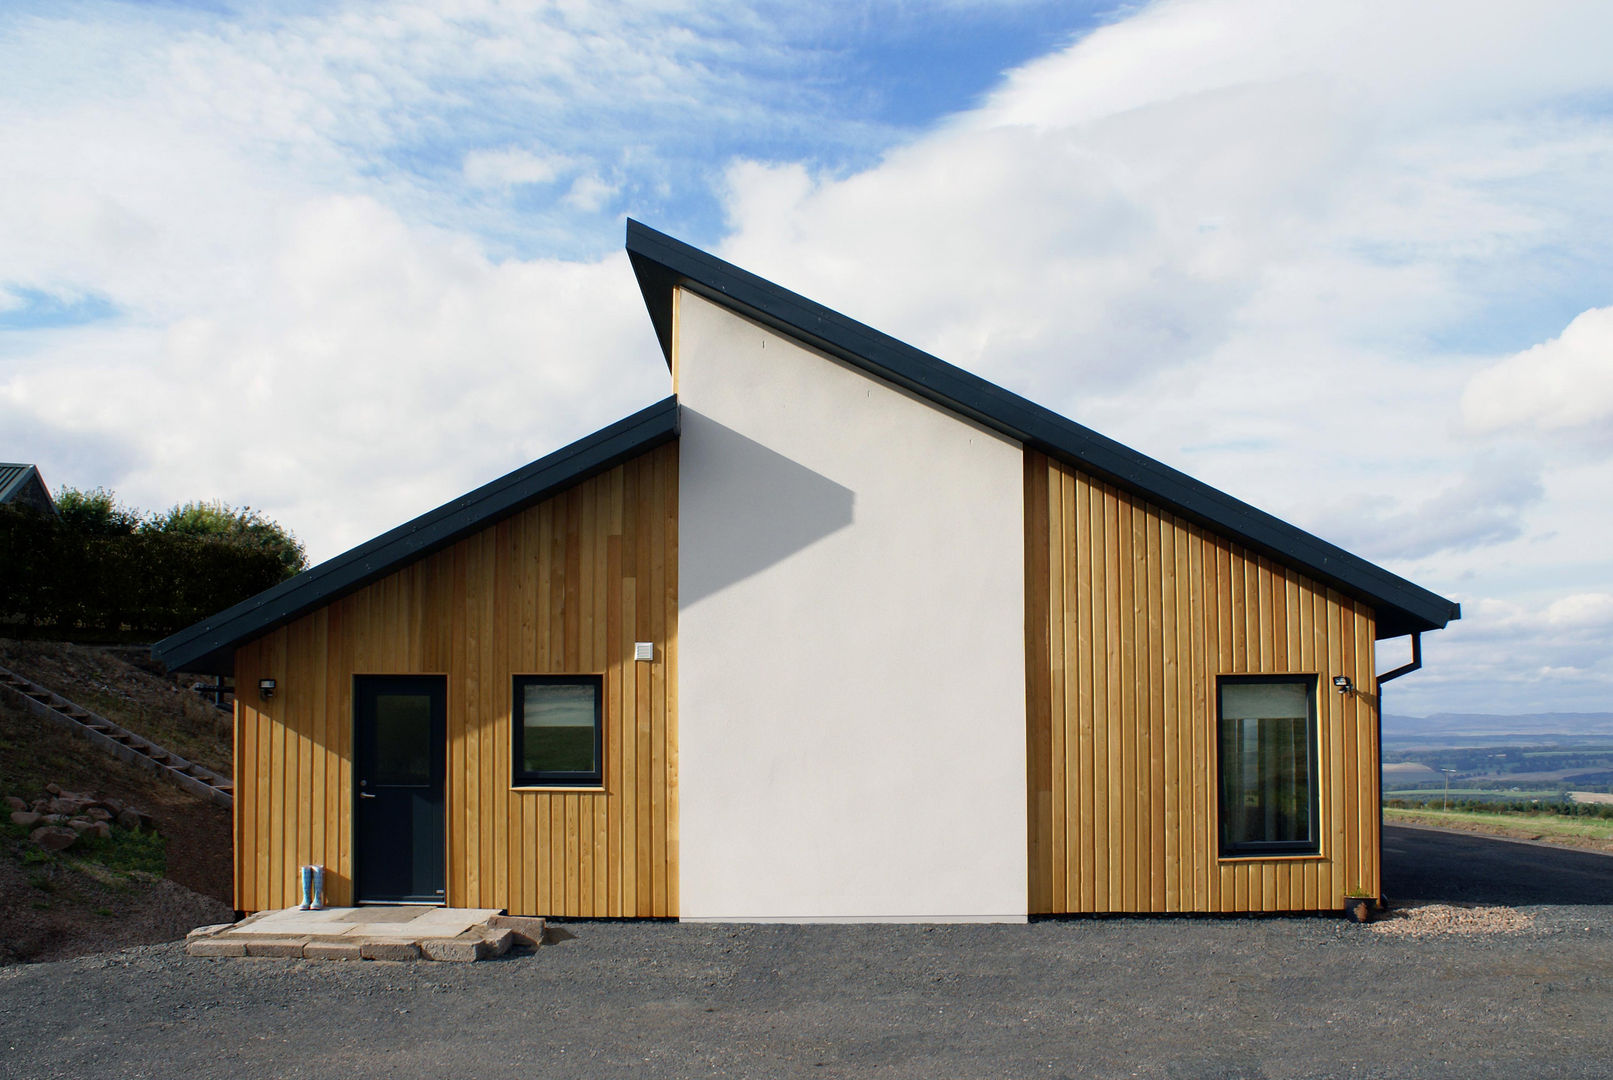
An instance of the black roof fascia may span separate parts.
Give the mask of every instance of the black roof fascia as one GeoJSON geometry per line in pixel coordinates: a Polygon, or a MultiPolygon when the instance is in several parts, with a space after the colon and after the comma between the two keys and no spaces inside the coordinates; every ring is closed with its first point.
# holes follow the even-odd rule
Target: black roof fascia
{"type": "Polygon", "coordinates": [[[232,674],[234,647],[356,590],[411,562],[510,516],[537,501],[670,440],[679,432],[679,415],[676,397],[669,397],[412,520],[151,646],[152,656],[170,669],[213,674],[232,674]]]}
{"type": "Polygon", "coordinates": [[[1293,564],[1374,605],[1379,638],[1441,628],[1461,616],[1459,605],[1166,465],[973,374],[629,218],[625,242],[662,348],[670,365],[672,288],[678,284],[1011,438],[1144,495],[1201,524],[1226,533],[1280,561],[1293,564]]]}

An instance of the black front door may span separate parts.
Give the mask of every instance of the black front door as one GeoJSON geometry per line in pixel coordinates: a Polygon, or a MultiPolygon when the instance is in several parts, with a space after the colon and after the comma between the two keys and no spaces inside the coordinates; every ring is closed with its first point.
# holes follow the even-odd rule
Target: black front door
{"type": "Polygon", "coordinates": [[[361,676],[355,678],[354,729],[355,898],[357,903],[410,903],[441,904],[445,902],[445,855],[444,790],[446,751],[445,679],[440,676],[361,676]]]}

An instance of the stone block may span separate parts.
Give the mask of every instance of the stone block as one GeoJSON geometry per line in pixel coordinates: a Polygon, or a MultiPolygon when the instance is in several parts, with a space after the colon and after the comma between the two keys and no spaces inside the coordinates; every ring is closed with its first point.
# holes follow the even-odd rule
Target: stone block
{"type": "Polygon", "coordinates": [[[197,927],[189,931],[186,936],[188,940],[211,936],[231,928],[235,924],[227,923],[214,924],[197,927]]]}
{"type": "Polygon", "coordinates": [[[359,960],[363,958],[361,943],[356,941],[335,941],[310,941],[304,946],[303,955],[305,959],[334,960],[359,960]]]}
{"type": "Polygon", "coordinates": [[[483,935],[482,942],[485,950],[483,955],[487,957],[496,957],[501,956],[508,952],[514,942],[514,934],[512,930],[505,928],[491,928],[483,935]]]}
{"type": "Polygon", "coordinates": [[[31,840],[46,850],[59,851],[67,849],[77,841],[78,833],[71,829],[53,825],[47,825],[34,829],[30,836],[31,840]]]}
{"type": "Polygon", "coordinates": [[[186,945],[186,953],[191,956],[206,957],[238,957],[246,955],[245,944],[239,941],[213,937],[205,937],[188,941],[186,945]]]}
{"type": "Polygon", "coordinates": [[[495,915],[488,920],[489,927],[496,929],[509,929],[513,935],[515,943],[535,947],[542,946],[546,922],[544,918],[501,915],[495,915]]]}
{"type": "Polygon", "coordinates": [[[422,939],[419,943],[420,950],[427,959],[439,962],[473,962],[482,958],[484,947],[484,943],[480,936],[463,935],[453,938],[422,939]]]}
{"type": "Polygon", "coordinates": [[[371,940],[363,942],[361,949],[362,959],[399,961],[418,960],[421,955],[420,947],[412,942],[371,940]]]}
{"type": "Polygon", "coordinates": [[[304,948],[308,942],[306,938],[259,938],[261,939],[245,941],[246,955],[258,957],[285,957],[298,958],[302,957],[304,948]]]}

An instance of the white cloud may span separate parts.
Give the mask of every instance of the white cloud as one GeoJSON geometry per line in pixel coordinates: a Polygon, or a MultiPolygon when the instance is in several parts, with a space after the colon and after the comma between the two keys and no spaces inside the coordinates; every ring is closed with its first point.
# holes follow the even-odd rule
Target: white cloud
{"type": "Polygon", "coordinates": [[[1613,422],[1613,306],[1586,310],[1570,322],[1560,336],[1520,352],[1476,373],[1469,383],[1462,400],[1463,416],[1471,430],[1483,434],[1526,425],[1552,430],[1613,422]]]}
{"type": "Polygon", "coordinates": [[[578,210],[589,213],[600,210],[617,193],[617,186],[609,183],[596,176],[590,175],[576,178],[564,198],[564,202],[578,210]]]}
{"type": "Polygon", "coordinates": [[[553,182],[570,163],[564,156],[547,156],[516,148],[506,148],[495,150],[475,150],[466,155],[462,168],[466,182],[475,187],[509,187],[553,182]]]}

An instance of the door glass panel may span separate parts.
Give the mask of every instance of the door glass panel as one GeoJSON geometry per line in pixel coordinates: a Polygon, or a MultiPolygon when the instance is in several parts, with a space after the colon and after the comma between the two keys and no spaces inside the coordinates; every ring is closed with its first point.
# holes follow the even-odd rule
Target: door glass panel
{"type": "Polygon", "coordinates": [[[382,785],[425,785],[431,783],[431,699],[429,695],[378,693],[375,699],[375,767],[371,782],[382,785]]]}

